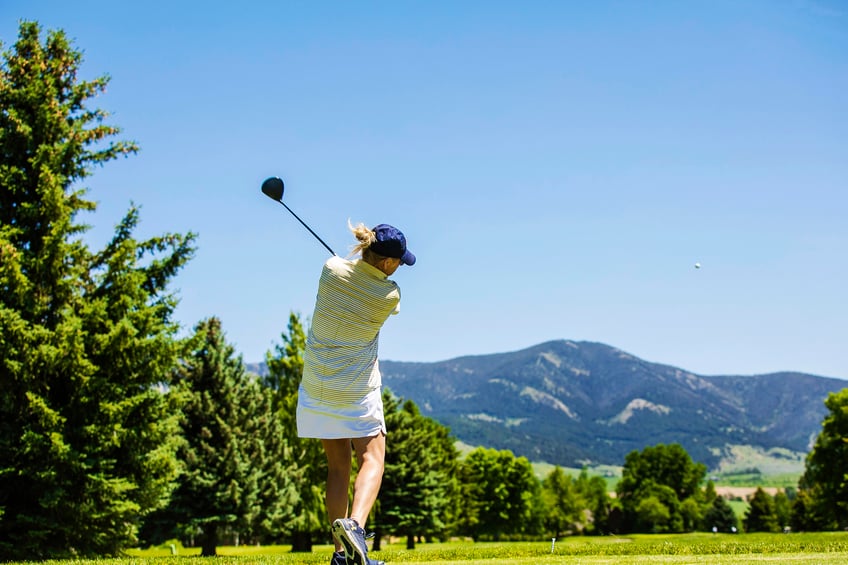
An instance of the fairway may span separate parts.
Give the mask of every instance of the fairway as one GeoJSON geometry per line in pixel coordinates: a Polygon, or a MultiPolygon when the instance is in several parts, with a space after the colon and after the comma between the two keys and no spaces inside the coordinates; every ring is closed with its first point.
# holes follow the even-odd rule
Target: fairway
{"type": "MultiPolygon", "coordinates": [[[[486,543],[460,542],[418,544],[414,550],[405,550],[405,544],[384,545],[384,550],[372,554],[373,558],[384,560],[388,563],[427,564],[433,563],[472,565],[482,563],[552,564],[565,563],[586,565],[651,563],[672,564],[706,563],[725,565],[740,563],[848,564],[848,532],[792,534],[740,534],[736,535],[700,533],[672,535],[645,535],[596,537],[574,537],[557,541],[552,549],[551,541],[503,543],[486,543]]],[[[216,563],[289,565],[294,564],[327,564],[332,547],[316,545],[312,554],[290,553],[290,546],[265,546],[219,547],[216,563]]],[[[75,561],[74,564],[109,565],[125,565],[182,563],[199,554],[199,548],[176,548],[177,556],[172,555],[168,545],[155,548],[130,551],[127,559],[75,561]]],[[[46,563],[68,563],[59,560],[46,563]]]]}

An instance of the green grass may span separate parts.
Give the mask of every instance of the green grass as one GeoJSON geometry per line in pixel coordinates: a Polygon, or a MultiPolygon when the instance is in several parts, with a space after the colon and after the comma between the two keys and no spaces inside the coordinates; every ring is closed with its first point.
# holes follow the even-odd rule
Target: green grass
{"type": "Polygon", "coordinates": [[[750,445],[727,445],[718,466],[709,473],[722,475],[743,474],[755,468],[762,476],[791,475],[800,476],[805,467],[805,454],[782,448],[774,448],[766,450],[750,445]]]}
{"type": "Polygon", "coordinates": [[[787,473],[771,475],[764,475],[757,473],[731,473],[729,474],[717,474],[714,483],[718,486],[760,487],[775,487],[784,489],[788,487],[797,487],[800,475],[796,473],[787,473]]]}
{"type": "Polygon", "coordinates": [[[737,500],[729,500],[728,503],[740,521],[740,526],[749,507],[749,503],[745,501],[737,500]]]}
{"type": "MultiPolygon", "coordinates": [[[[566,563],[586,565],[617,564],[647,564],[674,565],[698,563],[725,565],[740,563],[848,564],[848,532],[833,533],[773,534],[721,534],[637,535],[617,537],[573,537],[557,541],[552,553],[551,541],[504,543],[477,543],[462,541],[418,545],[415,550],[405,550],[405,544],[390,544],[379,552],[372,552],[372,557],[384,560],[388,563],[462,565],[505,563],[525,565],[566,563]]],[[[214,564],[327,565],[332,546],[316,546],[311,554],[291,553],[289,546],[250,547],[218,547],[219,556],[214,564]]],[[[132,551],[127,558],[44,562],[48,564],[75,565],[188,565],[199,554],[199,550],[178,548],[179,555],[172,556],[167,545],[156,548],[132,551]]]]}

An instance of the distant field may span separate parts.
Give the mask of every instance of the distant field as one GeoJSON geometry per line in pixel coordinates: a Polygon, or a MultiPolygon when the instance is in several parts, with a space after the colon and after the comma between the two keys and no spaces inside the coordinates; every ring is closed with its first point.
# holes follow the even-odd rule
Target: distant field
{"type": "MultiPolygon", "coordinates": [[[[608,483],[612,485],[611,490],[614,490],[615,484],[620,480],[622,472],[622,467],[609,465],[599,465],[586,468],[590,476],[600,476],[606,479],[608,483]]],[[[534,473],[539,479],[543,479],[550,474],[556,466],[545,462],[540,462],[531,464],[534,471],[534,473]]],[[[577,477],[581,472],[582,468],[565,467],[561,467],[565,473],[577,477]]]]}
{"type": "MultiPolygon", "coordinates": [[[[804,454],[778,448],[768,450],[742,445],[726,447],[723,458],[717,468],[710,471],[707,477],[718,487],[762,487],[773,495],[777,489],[795,488],[804,469],[804,454]]],[[[600,465],[586,468],[591,476],[602,476],[607,482],[609,492],[613,492],[622,475],[622,466],[600,465]]],[[[532,466],[537,477],[543,479],[554,469],[554,465],[544,462],[533,462],[532,466]]],[[[581,472],[580,468],[562,467],[564,472],[575,477],[581,472]]],[[[724,491],[725,496],[730,491],[724,491]]]]}
{"type": "Polygon", "coordinates": [[[745,515],[749,508],[749,505],[747,501],[739,500],[729,500],[728,503],[740,521],[740,525],[742,525],[745,515]]]}
{"type": "Polygon", "coordinates": [[[734,475],[745,475],[748,471],[756,469],[758,474],[769,477],[780,476],[795,476],[797,484],[797,478],[804,470],[806,454],[781,448],[774,448],[767,450],[746,445],[727,446],[722,454],[722,460],[714,471],[723,476],[734,475]]]}
{"type": "Polygon", "coordinates": [[[783,489],[790,487],[795,488],[802,473],[786,473],[771,475],[766,475],[759,473],[729,473],[727,474],[718,474],[711,477],[713,481],[716,485],[746,487],[754,487],[759,486],[764,488],[783,489]]]}
{"type": "MultiPolygon", "coordinates": [[[[502,563],[528,565],[539,564],[578,563],[582,565],[621,564],[660,564],[677,565],[697,563],[724,565],[745,563],[848,564],[848,532],[800,534],[719,534],[641,535],[597,538],[577,537],[558,540],[553,547],[551,541],[508,543],[477,543],[460,541],[445,543],[419,544],[415,550],[407,551],[404,544],[390,545],[380,552],[373,552],[373,557],[392,563],[459,565],[502,563]]],[[[221,547],[215,563],[287,565],[293,564],[326,565],[331,551],[331,546],[316,546],[311,554],[292,554],[288,545],[267,547],[221,547]]],[[[168,546],[153,549],[132,551],[127,559],[75,560],[72,565],[130,565],[182,563],[199,554],[199,550],[178,548],[178,556],[172,556],[168,546]]],[[[45,563],[68,565],[69,561],[51,561],[45,563]]]]}

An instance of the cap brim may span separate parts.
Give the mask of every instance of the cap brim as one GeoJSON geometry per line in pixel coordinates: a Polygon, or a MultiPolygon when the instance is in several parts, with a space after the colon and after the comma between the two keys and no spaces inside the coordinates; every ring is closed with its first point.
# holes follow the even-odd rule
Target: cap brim
{"type": "Polygon", "coordinates": [[[413,255],[408,249],[401,258],[401,262],[406,265],[411,266],[415,264],[416,258],[414,254],[413,255]]]}

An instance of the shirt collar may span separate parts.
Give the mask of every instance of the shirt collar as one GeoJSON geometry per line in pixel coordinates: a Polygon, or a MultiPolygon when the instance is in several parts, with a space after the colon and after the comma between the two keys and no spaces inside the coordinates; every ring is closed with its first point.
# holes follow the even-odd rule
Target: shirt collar
{"type": "Polygon", "coordinates": [[[355,268],[360,269],[371,275],[381,279],[387,279],[387,274],[360,258],[354,261],[355,268]]]}

